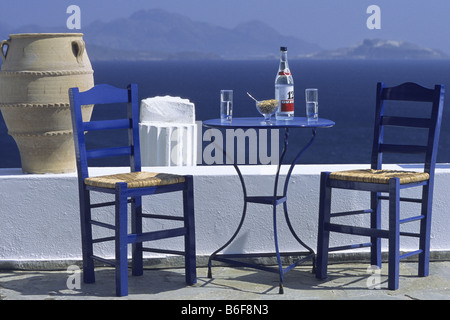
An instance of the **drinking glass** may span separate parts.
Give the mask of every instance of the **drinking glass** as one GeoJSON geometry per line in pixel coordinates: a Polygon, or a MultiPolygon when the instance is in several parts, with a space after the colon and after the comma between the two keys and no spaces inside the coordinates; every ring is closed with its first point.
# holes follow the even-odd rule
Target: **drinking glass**
{"type": "Polygon", "coordinates": [[[306,102],[306,117],[308,121],[318,121],[318,89],[314,88],[310,88],[305,90],[306,102]]]}
{"type": "Polygon", "coordinates": [[[221,121],[224,122],[231,122],[232,118],[233,106],[233,90],[221,90],[220,95],[220,113],[221,121]]]}

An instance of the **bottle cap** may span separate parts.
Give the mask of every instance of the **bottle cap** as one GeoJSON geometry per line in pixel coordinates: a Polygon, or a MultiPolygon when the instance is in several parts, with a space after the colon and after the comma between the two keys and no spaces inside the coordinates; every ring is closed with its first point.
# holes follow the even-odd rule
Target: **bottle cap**
{"type": "Polygon", "coordinates": [[[287,47],[280,47],[280,51],[287,51],[287,47]]]}

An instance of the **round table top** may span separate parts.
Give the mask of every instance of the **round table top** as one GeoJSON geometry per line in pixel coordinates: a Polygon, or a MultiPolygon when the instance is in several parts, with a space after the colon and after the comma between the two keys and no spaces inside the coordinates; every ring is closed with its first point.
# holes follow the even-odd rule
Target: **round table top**
{"type": "Polygon", "coordinates": [[[316,121],[308,121],[306,117],[295,117],[291,120],[278,120],[272,119],[270,123],[265,122],[263,117],[252,117],[248,118],[233,118],[232,121],[223,121],[220,119],[214,119],[203,121],[203,125],[207,127],[237,128],[269,128],[273,129],[282,128],[328,128],[334,126],[335,123],[331,120],[320,118],[316,121]]]}

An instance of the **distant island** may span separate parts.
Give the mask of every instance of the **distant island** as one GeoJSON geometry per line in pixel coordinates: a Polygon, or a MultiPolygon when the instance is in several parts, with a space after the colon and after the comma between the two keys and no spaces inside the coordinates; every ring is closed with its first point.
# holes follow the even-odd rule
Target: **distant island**
{"type": "Polygon", "coordinates": [[[366,39],[361,42],[352,46],[335,50],[321,51],[303,56],[303,58],[318,59],[405,59],[449,59],[449,56],[440,51],[422,47],[408,42],[400,41],[376,39],[366,39]]]}
{"type": "MultiPolygon", "coordinates": [[[[338,59],[345,60],[378,60],[382,59],[393,60],[427,60],[450,59],[448,55],[440,51],[426,48],[407,42],[390,40],[374,39],[366,39],[361,42],[352,46],[335,50],[321,50],[313,53],[305,54],[295,54],[295,52],[291,52],[290,59],[312,59],[333,60],[338,59]]],[[[212,52],[182,51],[174,53],[170,53],[146,51],[131,51],[112,49],[92,45],[88,47],[91,60],[117,60],[134,61],[145,60],[149,61],[154,60],[214,60],[247,59],[279,59],[278,55],[255,56],[251,55],[231,58],[212,52]]]]}
{"type": "MultiPolygon", "coordinates": [[[[290,59],[450,59],[445,53],[402,41],[375,39],[366,39],[359,43],[349,47],[335,50],[324,50],[319,45],[291,36],[283,35],[265,23],[257,20],[245,22],[233,28],[226,28],[202,22],[194,21],[183,15],[172,13],[159,9],[137,11],[129,17],[106,22],[96,21],[79,30],[72,31],[84,33],[84,38],[89,56],[92,61],[141,61],[164,60],[208,60],[279,59],[279,46],[287,46],[290,59]]],[[[0,22],[0,40],[7,39],[9,34],[16,33],[26,33],[69,32],[65,27],[53,28],[30,25],[17,28],[11,28],[0,22]]]]}

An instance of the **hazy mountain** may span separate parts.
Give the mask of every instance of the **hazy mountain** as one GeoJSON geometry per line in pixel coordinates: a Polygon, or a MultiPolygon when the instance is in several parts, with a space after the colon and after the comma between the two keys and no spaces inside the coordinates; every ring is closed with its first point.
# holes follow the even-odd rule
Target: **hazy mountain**
{"type": "Polygon", "coordinates": [[[376,39],[366,39],[361,42],[351,47],[328,51],[323,51],[308,55],[305,57],[320,59],[448,59],[449,56],[440,51],[422,47],[408,42],[376,39]]]}
{"type": "Polygon", "coordinates": [[[202,22],[194,21],[185,16],[157,9],[139,11],[126,18],[117,19],[109,22],[96,21],[79,30],[68,30],[65,26],[55,27],[44,27],[36,25],[28,25],[17,28],[12,28],[0,22],[0,34],[1,40],[8,39],[8,35],[14,33],[83,32],[87,49],[91,60],[149,60],[172,59],[226,59],[279,58],[279,46],[287,46],[291,53],[306,54],[320,50],[319,46],[293,37],[280,35],[275,29],[260,21],[252,21],[241,24],[233,28],[226,28],[202,22]]]}
{"type": "MultiPolygon", "coordinates": [[[[194,57],[196,52],[203,57],[234,59],[232,58],[263,58],[274,55],[278,56],[279,46],[288,46],[289,51],[301,54],[313,53],[321,48],[318,46],[296,38],[281,35],[275,30],[263,22],[253,21],[241,24],[234,28],[230,29],[202,22],[194,21],[183,15],[171,13],[157,9],[139,11],[125,19],[119,19],[109,22],[95,22],[83,29],[87,45],[93,45],[106,48],[125,50],[131,52],[162,52],[168,55],[183,57],[185,52],[194,57]]],[[[128,59],[134,59],[130,55],[128,59]]],[[[93,59],[97,59],[94,54],[93,59]]]]}
{"type": "Polygon", "coordinates": [[[282,35],[277,31],[265,23],[257,20],[245,22],[233,28],[226,28],[202,22],[194,21],[185,16],[157,9],[139,11],[126,18],[117,19],[109,22],[96,21],[84,27],[80,30],[67,30],[66,26],[52,28],[33,25],[29,25],[18,28],[12,28],[0,22],[0,40],[7,39],[10,33],[45,32],[83,32],[86,43],[86,47],[91,60],[133,60],[194,59],[279,59],[279,46],[287,46],[290,59],[299,58],[324,59],[449,59],[447,55],[437,50],[428,49],[407,42],[375,39],[367,39],[351,47],[328,51],[324,51],[317,45],[302,40],[296,37],[282,35]]]}

